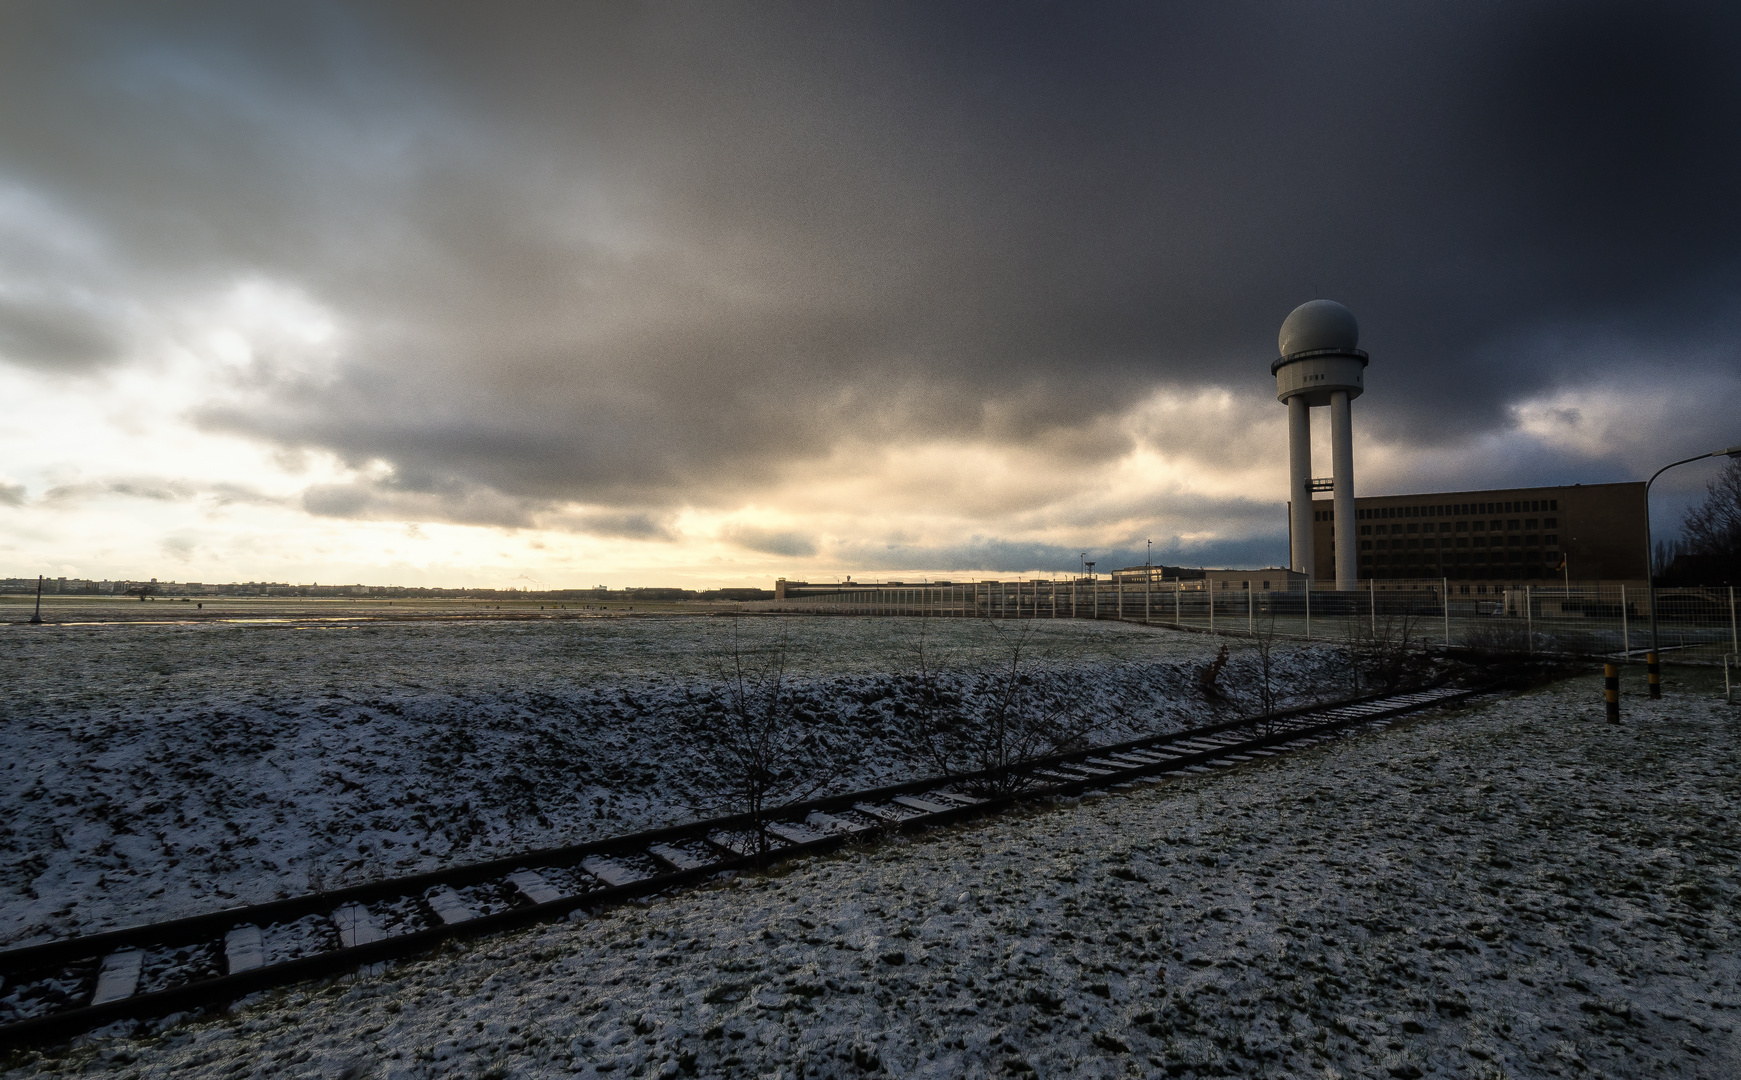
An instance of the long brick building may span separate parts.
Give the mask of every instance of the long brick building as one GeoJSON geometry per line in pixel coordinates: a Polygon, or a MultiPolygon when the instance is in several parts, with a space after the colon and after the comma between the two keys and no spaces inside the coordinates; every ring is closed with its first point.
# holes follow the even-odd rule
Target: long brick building
{"type": "MultiPolygon", "coordinates": [[[[1459,581],[1508,582],[1560,577],[1567,572],[1572,579],[1643,580],[1647,574],[1645,484],[1622,483],[1355,498],[1359,578],[1447,578],[1459,581]]],[[[1332,502],[1328,500],[1313,501],[1315,580],[1334,581],[1332,502]]]]}

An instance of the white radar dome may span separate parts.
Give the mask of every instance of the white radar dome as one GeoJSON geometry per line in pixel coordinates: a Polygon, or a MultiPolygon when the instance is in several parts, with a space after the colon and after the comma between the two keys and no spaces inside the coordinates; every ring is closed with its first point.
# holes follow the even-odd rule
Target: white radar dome
{"type": "Polygon", "coordinates": [[[1356,349],[1359,339],[1359,327],[1354,315],[1347,307],[1334,301],[1321,299],[1307,302],[1295,308],[1283,322],[1278,339],[1279,353],[1283,358],[1304,352],[1331,349],[1350,351],[1356,349]]]}

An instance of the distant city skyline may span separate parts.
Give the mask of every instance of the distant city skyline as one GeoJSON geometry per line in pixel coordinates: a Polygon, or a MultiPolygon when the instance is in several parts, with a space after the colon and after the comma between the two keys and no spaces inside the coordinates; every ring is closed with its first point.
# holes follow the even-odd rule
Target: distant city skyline
{"type": "MultiPolygon", "coordinates": [[[[531,5],[502,8],[305,3],[13,5],[0,18],[0,577],[381,582],[461,588],[766,587],[775,579],[1073,573],[1083,549],[1104,568],[1159,561],[1192,566],[1286,564],[1287,423],[1270,372],[1280,320],[1301,301],[1334,298],[1355,311],[1370,361],[1353,466],[1358,495],[1644,480],[1659,464],[1741,441],[1741,209],[1731,190],[1741,148],[1741,13],[1720,4],[1131,6],[531,5]]],[[[1667,538],[1719,466],[1701,463],[1667,475],[1652,492],[1657,536],[1667,538]]]]}

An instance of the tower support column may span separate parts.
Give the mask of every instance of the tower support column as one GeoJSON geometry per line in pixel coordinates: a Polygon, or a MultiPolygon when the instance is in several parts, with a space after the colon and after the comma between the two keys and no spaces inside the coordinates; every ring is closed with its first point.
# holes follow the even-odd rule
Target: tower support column
{"type": "Polygon", "coordinates": [[[1310,408],[1303,394],[1288,398],[1289,471],[1290,497],[1290,569],[1307,575],[1309,581],[1314,575],[1314,538],[1312,513],[1310,408]]]}
{"type": "Polygon", "coordinates": [[[1332,451],[1334,562],[1338,591],[1357,588],[1357,547],[1352,468],[1351,398],[1346,390],[1334,390],[1330,396],[1332,451]]]}

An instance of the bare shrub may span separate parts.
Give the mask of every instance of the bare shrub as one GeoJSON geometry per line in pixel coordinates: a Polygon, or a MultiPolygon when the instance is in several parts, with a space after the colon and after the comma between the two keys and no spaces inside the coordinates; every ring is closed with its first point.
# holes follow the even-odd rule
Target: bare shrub
{"type": "Polygon", "coordinates": [[[1529,651],[1529,635],[1525,625],[1508,617],[1485,620],[1461,634],[1461,644],[1473,652],[1487,654],[1523,654],[1529,651]]]}
{"type": "Polygon", "coordinates": [[[1341,623],[1343,654],[1347,659],[1352,694],[1358,696],[1362,689],[1361,666],[1370,648],[1371,636],[1366,615],[1355,614],[1342,618],[1341,623]]]}
{"type": "Polygon", "coordinates": [[[1274,687],[1274,651],[1277,644],[1276,620],[1272,610],[1266,621],[1258,623],[1251,637],[1257,665],[1259,706],[1262,713],[1266,715],[1272,713],[1275,709],[1277,698],[1274,687]]]}
{"type": "Polygon", "coordinates": [[[1352,613],[1343,620],[1343,635],[1354,693],[1361,693],[1363,674],[1370,689],[1390,689],[1424,680],[1433,667],[1420,632],[1424,618],[1411,600],[1379,609],[1352,613]]]}
{"type": "Polygon", "coordinates": [[[1411,682],[1421,672],[1425,660],[1424,643],[1419,640],[1420,617],[1411,601],[1398,608],[1378,613],[1376,631],[1372,636],[1370,667],[1374,678],[1388,689],[1411,682]]]}
{"type": "Polygon", "coordinates": [[[788,638],[784,629],[766,647],[756,648],[744,638],[741,619],[734,618],[725,643],[708,662],[708,684],[689,693],[691,707],[681,712],[679,728],[700,766],[694,780],[704,810],[748,814],[756,855],[765,857],[770,847],[765,828],[771,814],[786,805],[812,797],[840,775],[850,762],[850,747],[813,723],[814,718],[797,703],[787,673],[788,638]]]}
{"type": "Polygon", "coordinates": [[[1095,723],[1084,706],[1087,695],[1086,679],[1076,666],[1037,647],[1031,620],[1012,630],[992,622],[993,648],[977,654],[940,658],[928,651],[923,629],[915,645],[915,665],[909,676],[908,722],[914,751],[935,771],[946,777],[964,777],[968,790],[987,797],[1015,793],[1034,782],[1017,768],[1032,760],[1086,745],[1095,723]]]}

